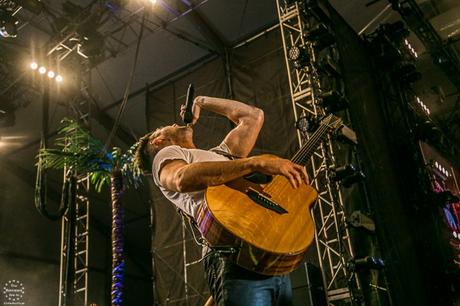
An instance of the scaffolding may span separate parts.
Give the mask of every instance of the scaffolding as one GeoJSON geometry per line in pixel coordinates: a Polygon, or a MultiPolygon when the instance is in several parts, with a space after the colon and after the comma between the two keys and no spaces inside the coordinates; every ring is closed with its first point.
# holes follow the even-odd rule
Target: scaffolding
{"type": "MultiPolygon", "coordinates": [[[[88,306],[89,280],[89,259],[90,223],[90,195],[91,185],[89,173],[75,173],[75,171],[65,168],[64,182],[74,180],[70,183],[75,185],[73,189],[68,196],[73,198],[68,200],[69,205],[67,210],[61,221],[61,241],[60,266],[59,306],[88,306]]],[[[80,79],[80,91],[84,96],[77,95],[69,104],[71,112],[77,120],[83,121],[89,127],[89,118],[91,110],[91,103],[85,96],[88,91],[89,80],[80,79]]],[[[89,77],[89,71],[87,65],[82,65],[81,77],[89,77]]]]}
{"type": "MultiPolygon", "coordinates": [[[[311,183],[318,192],[318,200],[312,211],[312,216],[315,223],[315,235],[317,254],[323,278],[325,292],[329,305],[353,305],[357,299],[356,294],[360,289],[360,284],[354,273],[348,267],[348,262],[354,257],[349,232],[345,222],[345,216],[341,190],[339,184],[330,179],[330,169],[336,166],[336,161],[333,142],[330,137],[321,144],[311,157],[310,163],[309,174],[312,179],[311,183]]],[[[322,47],[315,38],[315,31],[327,28],[327,15],[315,1],[299,1],[277,0],[279,22],[285,56],[292,103],[296,122],[303,118],[307,118],[318,122],[331,111],[325,106],[324,99],[326,92],[322,87],[318,71],[319,67],[318,49],[322,47]]],[[[311,137],[312,132],[298,130],[298,140],[300,145],[311,137]]],[[[333,46],[325,47],[330,54],[329,58],[337,58],[337,53],[333,46]]]]}
{"type": "Polygon", "coordinates": [[[87,305],[88,297],[88,271],[89,249],[89,211],[90,205],[89,194],[90,188],[89,175],[85,175],[77,180],[74,208],[69,207],[61,222],[61,245],[60,268],[60,283],[59,306],[69,306],[67,301],[71,300],[73,305],[87,305]],[[67,290],[66,286],[72,290],[68,299],[65,294],[67,290]],[[66,269],[69,259],[72,266],[70,271],[66,269]],[[71,234],[70,245],[68,239],[69,231],[71,234]],[[72,281],[71,285],[67,284],[68,279],[72,281]],[[67,276],[70,273],[72,277],[67,276]]]}

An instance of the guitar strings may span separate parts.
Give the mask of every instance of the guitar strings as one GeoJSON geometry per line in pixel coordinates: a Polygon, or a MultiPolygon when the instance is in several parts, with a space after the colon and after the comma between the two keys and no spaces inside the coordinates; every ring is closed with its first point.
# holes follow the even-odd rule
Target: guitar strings
{"type": "MultiPolygon", "coordinates": [[[[306,154],[307,153],[314,148],[316,141],[322,138],[325,131],[326,132],[329,126],[325,125],[321,125],[314,133],[305,146],[304,146],[293,156],[292,161],[297,163],[302,161],[306,154]]],[[[278,177],[278,175],[275,179],[264,188],[266,192],[270,192],[272,188],[278,177]]],[[[288,180],[286,181],[289,185],[290,184],[288,180]]],[[[283,186],[277,186],[278,188],[283,186]]]]}
{"type": "Polygon", "coordinates": [[[322,138],[328,127],[326,125],[322,125],[321,127],[317,129],[310,139],[309,138],[307,144],[300,149],[294,156],[292,159],[293,162],[302,162],[303,158],[309,154],[305,154],[314,149],[314,148],[316,141],[322,138]]]}

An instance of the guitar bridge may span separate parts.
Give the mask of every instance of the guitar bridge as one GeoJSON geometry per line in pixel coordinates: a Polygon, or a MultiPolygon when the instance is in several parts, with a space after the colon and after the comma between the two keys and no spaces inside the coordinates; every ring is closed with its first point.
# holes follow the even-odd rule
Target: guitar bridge
{"type": "Polygon", "coordinates": [[[249,197],[249,198],[259,205],[263,207],[271,210],[279,214],[283,214],[288,213],[283,207],[276,203],[266,196],[252,188],[249,188],[246,192],[246,193],[249,197]]]}

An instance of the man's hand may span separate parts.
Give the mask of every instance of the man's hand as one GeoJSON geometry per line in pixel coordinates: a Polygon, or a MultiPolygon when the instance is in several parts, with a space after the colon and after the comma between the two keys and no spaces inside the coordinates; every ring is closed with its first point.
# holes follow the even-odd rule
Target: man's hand
{"type": "MultiPolygon", "coordinates": [[[[193,116],[192,120],[191,125],[194,125],[198,120],[200,116],[201,109],[200,102],[205,98],[201,96],[197,96],[194,100],[192,108],[192,112],[193,116]]],[[[182,119],[183,120],[184,119],[185,109],[185,104],[182,104],[180,110],[180,116],[182,119]]]]}
{"type": "Polygon", "coordinates": [[[289,160],[275,157],[267,156],[256,156],[249,159],[255,164],[257,171],[270,175],[282,175],[286,177],[294,188],[298,188],[302,182],[309,183],[308,176],[304,167],[300,165],[294,163],[289,160]]]}

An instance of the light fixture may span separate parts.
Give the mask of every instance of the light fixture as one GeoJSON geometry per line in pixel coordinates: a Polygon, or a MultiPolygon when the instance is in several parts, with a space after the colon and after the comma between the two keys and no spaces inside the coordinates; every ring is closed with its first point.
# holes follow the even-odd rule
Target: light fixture
{"type": "Polygon", "coordinates": [[[348,224],[355,228],[362,228],[367,230],[370,232],[375,232],[375,223],[370,217],[358,210],[353,212],[350,216],[347,221],[348,224]]]}
{"type": "Polygon", "coordinates": [[[314,44],[316,51],[320,51],[325,48],[330,46],[335,43],[335,38],[334,34],[330,29],[330,28],[323,23],[319,23],[319,24],[312,28],[307,34],[307,39],[311,40],[314,44]]]}
{"type": "Polygon", "coordinates": [[[293,64],[296,69],[300,69],[306,66],[309,61],[309,56],[305,47],[303,46],[297,46],[295,45],[288,49],[288,58],[293,64]]]}
{"type": "Polygon", "coordinates": [[[355,258],[349,261],[348,264],[348,268],[353,271],[360,270],[368,270],[372,269],[376,270],[380,270],[384,268],[385,264],[384,260],[378,257],[372,256],[364,256],[366,257],[359,258],[355,258]]]}
{"type": "Polygon", "coordinates": [[[327,55],[321,60],[318,67],[320,71],[328,74],[332,76],[339,77],[341,76],[339,69],[337,66],[337,64],[335,63],[330,55],[327,55]]]}
{"type": "Polygon", "coordinates": [[[381,28],[385,36],[393,42],[397,44],[399,44],[403,42],[410,34],[410,32],[402,21],[397,21],[397,22],[385,24],[381,26],[381,28]]]}
{"type": "Polygon", "coordinates": [[[157,3],[157,0],[149,0],[153,5],[157,3]]]}
{"type": "Polygon", "coordinates": [[[417,96],[416,95],[416,100],[419,105],[427,115],[430,115],[430,110],[422,100],[417,96]]]}
{"type": "Polygon", "coordinates": [[[414,132],[417,138],[421,140],[427,141],[433,143],[439,143],[442,139],[442,133],[438,126],[433,123],[429,118],[427,119],[421,117],[417,117],[415,123],[415,127],[414,132]]]}
{"type": "Polygon", "coordinates": [[[318,127],[318,123],[313,121],[311,117],[307,115],[307,114],[304,109],[295,124],[295,125],[298,130],[304,135],[307,135],[307,133],[312,132],[318,127]]]}
{"type": "Polygon", "coordinates": [[[349,104],[348,100],[342,94],[335,90],[325,92],[321,94],[322,104],[322,105],[328,113],[334,113],[343,110],[347,108],[349,104]]]}
{"type": "Polygon", "coordinates": [[[418,58],[418,53],[416,51],[407,39],[404,39],[404,42],[411,55],[416,58],[418,58]]]}
{"type": "Polygon", "coordinates": [[[347,188],[351,187],[355,183],[360,182],[366,178],[365,174],[360,170],[356,168],[353,164],[347,164],[342,166],[334,168],[334,167],[330,168],[330,172],[329,176],[332,181],[340,182],[343,187],[347,188]]]}
{"type": "Polygon", "coordinates": [[[53,77],[56,81],[57,82],[62,82],[63,80],[63,76],[59,74],[58,74],[53,70],[41,65],[38,63],[34,61],[30,63],[30,68],[33,70],[38,70],[39,73],[43,75],[46,74],[49,79],[53,79],[53,77]]]}
{"type": "Polygon", "coordinates": [[[9,37],[12,38],[17,36],[17,26],[19,22],[16,17],[13,16],[8,12],[4,10],[0,10],[0,36],[7,38],[9,37]]]}

